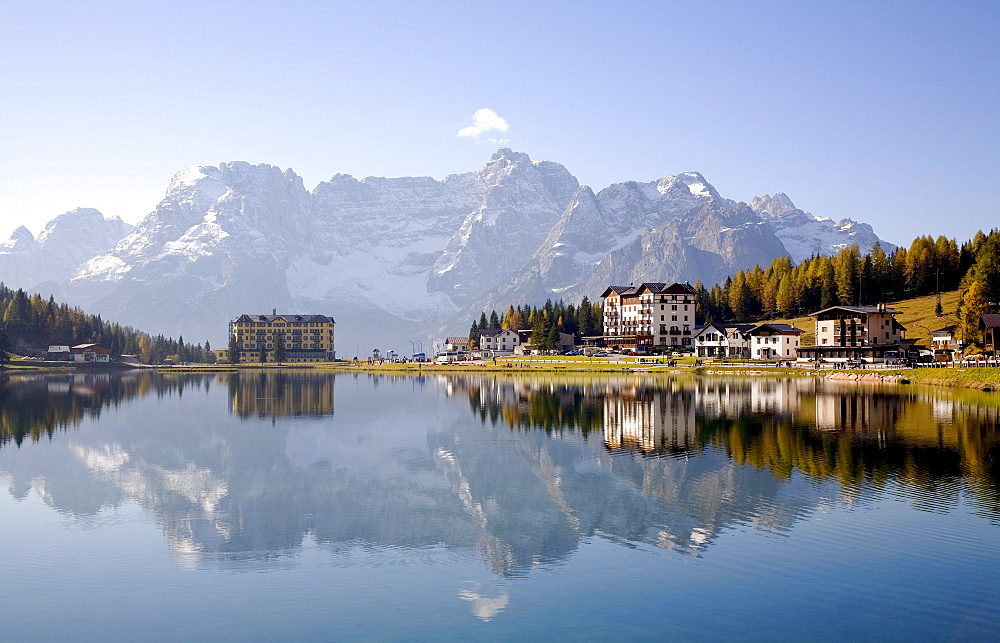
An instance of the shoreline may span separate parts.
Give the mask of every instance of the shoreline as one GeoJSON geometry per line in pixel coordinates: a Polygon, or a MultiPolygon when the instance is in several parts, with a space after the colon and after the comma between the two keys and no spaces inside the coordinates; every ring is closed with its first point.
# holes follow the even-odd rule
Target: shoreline
{"type": "Polygon", "coordinates": [[[18,361],[6,364],[0,370],[0,375],[37,374],[109,373],[152,370],[162,373],[236,373],[248,371],[312,370],[316,371],[411,375],[489,373],[493,374],[654,375],[677,375],[819,377],[840,382],[895,384],[916,384],[994,392],[1000,390],[1000,368],[994,367],[884,369],[875,371],[870,369],[816,369],[796,367],[776,367],[763,364],[653,365],[630,362],[596,362],[581,360],[529,360],[525,359],[499,364],[466,362],[446,364],[424,363],[398,363],[376,364],[346,362],[318,364],[272,364],[138,365],[115,362],[101,363],[46,362],[25,364],[18,361]]]}

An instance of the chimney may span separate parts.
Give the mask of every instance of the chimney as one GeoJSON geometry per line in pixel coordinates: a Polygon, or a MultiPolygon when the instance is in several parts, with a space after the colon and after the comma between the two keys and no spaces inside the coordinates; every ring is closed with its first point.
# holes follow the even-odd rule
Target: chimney
{"type": "Polygon", "coordinates": [[[272,311],[272,315],[275,316],[276,316],[276,308],[273,308],[272,311]]]}

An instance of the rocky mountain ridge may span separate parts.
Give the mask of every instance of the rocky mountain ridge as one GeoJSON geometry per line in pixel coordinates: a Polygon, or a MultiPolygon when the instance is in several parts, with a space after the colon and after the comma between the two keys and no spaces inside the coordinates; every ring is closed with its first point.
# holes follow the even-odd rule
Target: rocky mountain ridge
{"type": "Polygon", "coordinates": [[[356,178],[339,173],[308,191],[293,170],[239,162],[185,168],[174,176],[161,203],[134,228],[91,209],[78,209],[55,218],[37,240],[23,227],[0,246],[0,278],[9,286],[40,289],[88,310],[152,332],[224,345],[228,321],[243,313],[272,310],[329,314],[338,319],[337,354],[349,357],[379,347],[406,350],[410,341],[463,331],[472,311],[560,297],[567,301],[596,297],[611,282],[699,280],[711,285],[740,270],[788,253],[796,260],[856,243],[866,252],[879,239],[868,225],[846,220],[839,223],[798,210],[783,193],[758,197],[749,205],[723,198],[702,175],[692,171],[647,182],[627,181],[593,192],[557,162],[532,160],[525,154],[501,148],[481,170],[446,177],[356,178]]]}

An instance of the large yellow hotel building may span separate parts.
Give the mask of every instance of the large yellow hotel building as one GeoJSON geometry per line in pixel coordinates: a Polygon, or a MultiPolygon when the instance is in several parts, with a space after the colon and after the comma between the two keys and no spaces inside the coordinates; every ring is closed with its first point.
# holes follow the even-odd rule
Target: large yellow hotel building
{"type": "Polygon", "coordinates": [[[285,363],[304,363],[327,362],[335,359],[334,338],[335,319],[322,315],[299,315],[291,314],[251,315],[245,314],[230,323],[230,336],[235,335],[240,351],[240,363],[255,363],[260,362],[261,351],[269,352],[273,349],[278,334],[283,337],[285,349],[285,363]]]}

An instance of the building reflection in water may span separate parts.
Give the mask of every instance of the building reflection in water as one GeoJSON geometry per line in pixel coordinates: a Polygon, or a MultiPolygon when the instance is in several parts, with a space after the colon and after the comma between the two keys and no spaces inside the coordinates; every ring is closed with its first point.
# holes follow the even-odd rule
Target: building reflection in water
{"type": "Polygon", "coordinates": [[[329,373],[319,373],[307,371],[284,371],[262,370],[258,372],[245,372],[229,378],[230,402],[230,412],[241,417],[283,417],[332,415],[334,411],[334,377],[329,373]]]}
{"type": "MultiPolygon", "coordinates": [[[[1000,473],[994,459],[1000,442],[997,404],[970,404],[962,395],[911,387],[867,387],[810,378],[611,378],[600,383],[573,380],[537,381],[525,378],[482,377],[457,380],[452,386],[456,394],[462,387],[482,416],[520,430],[530,426],[550,431],[554,424],[567,431],[577,417],[587,418],[577,429],[584,434],[600,433],[609,452],[633,452],[640,456],[669,456],[703,454],[709,449],[721,449],[735,464],[766,468],[779,478],[786,479],[796,472],[857,487],[867,480],[881,483],[892,477],[913,490],[915,497],[941,480],[968,479],[977,505],[994,521],[1000,516],[1000,473]],[[584,411],[597,407],[602,411],[595,416],[584,411]]],[[[648,478],[644,488],[663,486],[654,478],[648,478]]]]}
{"type": "Polygon", "coordinates": [[[637,450],[643,453],[664,453],[681,454],[696,451],[696,434],[695,396],[692,391],[686,391],[670,383],[665,391],[640,385],[624,387],[604,397],[604,441],[609,449],[622,449],[637,450]]]}

